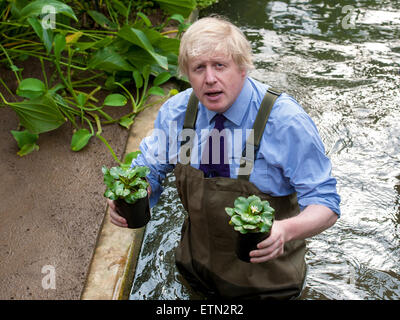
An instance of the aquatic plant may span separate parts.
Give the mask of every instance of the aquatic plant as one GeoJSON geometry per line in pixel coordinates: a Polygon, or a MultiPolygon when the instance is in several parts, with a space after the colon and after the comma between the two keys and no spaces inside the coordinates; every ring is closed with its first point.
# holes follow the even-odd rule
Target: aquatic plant
{"type": "Polygon", "coordinates": [[[228,224],[233,225],[235,230],[243,234],[250,233],[268,233],[270,230],[274,221],[275,211],[266,200],[262,201],[258,196],[252,195],[247,198],[240,196],[234,202],[234,208],[225,207],[225,211],[231,218],[228,224]]]}
{"type": "MultiPolygon", "coordinates": [[[[102,167],[102,171],[104,176],[104,182],[107,187],[104,196],[112,200],[122,199],[131,204],[135,203],[138,200],[147,197],[147,189],[149,185],[145,177],[150,173],[150,169],[145,166],[130,167],[129,164],[132,160],[133,157],[127,157],[122,165],[114,167],[109,169],[105,166],[102,167]]],[[[131,153],[137,155],[137,153],[131,153]]]]}

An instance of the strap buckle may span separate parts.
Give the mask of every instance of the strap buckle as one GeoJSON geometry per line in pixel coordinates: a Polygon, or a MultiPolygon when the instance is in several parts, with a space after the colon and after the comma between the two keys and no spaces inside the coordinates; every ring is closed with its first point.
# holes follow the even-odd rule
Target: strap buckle
{"type": "Polygon", "coordinates": [[[270,87],[271,88],[268,88],[267,92],[271,92],[269,93],[273,94],[277,96],[279,96],[283,93],[282,92],[274,88],[270,87]]]}

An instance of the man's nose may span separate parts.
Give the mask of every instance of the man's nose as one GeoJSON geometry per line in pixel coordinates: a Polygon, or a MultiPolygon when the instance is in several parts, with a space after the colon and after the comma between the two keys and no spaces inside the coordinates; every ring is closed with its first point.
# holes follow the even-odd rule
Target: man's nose
{"type": "Polygon", "coordinates": [[[206,70],[206,80],[205,78],[206,84],[214,84],[216,81],[215,72],[211,67],[207,67],[206,70]]]}

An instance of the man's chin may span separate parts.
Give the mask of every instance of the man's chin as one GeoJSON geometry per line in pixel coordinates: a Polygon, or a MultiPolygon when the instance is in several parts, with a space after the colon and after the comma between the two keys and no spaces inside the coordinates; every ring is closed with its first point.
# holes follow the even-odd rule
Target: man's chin
{"type": "Polygon", "coordinates": [[[221,99],[221,101],[217,101],[213,102],[209,101],[202,101],[202,103],[208,110],[216,112],[221,113],[225,112],[228,108],[225,102],[221,99]]]}

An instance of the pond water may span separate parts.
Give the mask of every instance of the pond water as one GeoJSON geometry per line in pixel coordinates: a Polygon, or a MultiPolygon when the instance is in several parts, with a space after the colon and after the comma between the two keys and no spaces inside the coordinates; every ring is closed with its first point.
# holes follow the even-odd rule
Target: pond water
{"type": "MultiPolygon", "coordinates": [[[[250,75],[254,78],[282,89],[294,96],[311,116],[316,124],[333,165],[333,174],[338,180],[338,191],[342,199],[341,206],[342,216],[333,227],[307,241],[306,261],[309,267],[306,283],[301,299],[400,299],[400,73],[400,1],[303,1],[221,0],[217,4],[202,12],[202,16],[217,13],[225,16],[242,29],[252,42],[256,68],[250,75]]],[[[173,250],[177,245],[180,235],[180,228],[185,214],[174,187],[174,177],[170,175],[166,182],[166,188],[159,204],[154,208],[152,222],[148,225],[130,299],[191,299],[196,298],[185,285],[175,267],[173,250]]]]}

